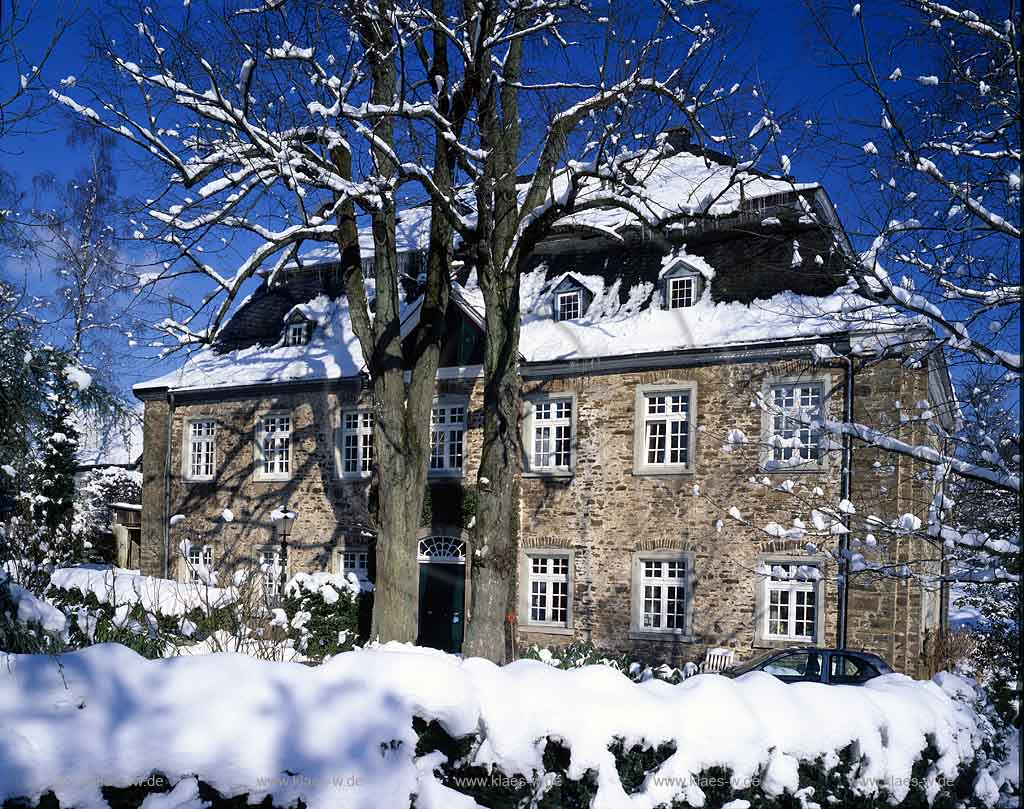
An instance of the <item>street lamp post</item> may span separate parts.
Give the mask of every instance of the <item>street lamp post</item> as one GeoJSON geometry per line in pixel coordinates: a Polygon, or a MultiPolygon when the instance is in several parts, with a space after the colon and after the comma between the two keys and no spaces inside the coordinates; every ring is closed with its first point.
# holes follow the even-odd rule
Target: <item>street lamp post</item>
{"type": "Polygon", "coordinates": [[[279,563],[280,569],[279,597],[283,597],[285,585],[287,580],[287,570],[288,538],[291,532],[298,514],[283,506],[271,513],[271,520],[275,523],[280,539],[279,563]]]}

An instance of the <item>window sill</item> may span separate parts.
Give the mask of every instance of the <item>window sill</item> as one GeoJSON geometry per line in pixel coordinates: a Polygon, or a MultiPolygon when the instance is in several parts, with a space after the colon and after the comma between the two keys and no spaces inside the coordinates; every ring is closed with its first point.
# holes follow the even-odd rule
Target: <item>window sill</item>
{"type": "Polygon", "coordinates": [[[211,483],[215,481],[215,476],[205,477],[195,477],[187,476],[182,478],[182,481],[186,483],[211,483]]]}
{"type": "Polygon", "coordinates": [[[357,482],[371,479],[373,473],[369,472],[363,473],[344,473],[337,477],[341,482],[357,482]]]}
{"type": "Polygon", "coordinates": [[[819,474],[831,472],[833,465],[827,462],[823,463],[812,462],[808,462],[792,465],[783,464],[777,465],[773,465],[769,462],[762,462],[759,466],[759,472],[766,474],[775,474],[784,475],[792,473],[799,474],[819,474]]]}
{"type": "Polygon", "coordinates": [[[664,467],[635,467],[632,471],[633,476],[646,477],[660,477],[679,476],[694,475],[696,471],[694,467],[672,466],[666,466],[664,467]]]}
{"type": "Polygon", "coordinates": [[[521,478],[542,479],[550,478],[561,479],[570,479],[574,477],[575,473],[573,469],[568,470],[546,471],[522,471],[521,478]]]}
{"type": "Polygon", "coordinates": [[[259,483],[287,482],[292,480],[292,475],[258,475],[253,478],[254,482],[259,483]]]}
{"type": "Polygon", "coordinates": [[[634,640],[669,641],[685,643],[695,643],[699,641],[695,635],[666,631],[642,630],[630,629],[629,634],[629,639],[634,640]]]}
{"type": "Polygon", "coordinates": [[[537,624],[530,623],[521,626],[519,630],[536,634],[544,634],[564,636],[569,636],[573,635],[575,631],[573,627],[554,626],[542,624],[537,624]]]}
{"type": "Polygon", "coordinates": [[[462,479],[465,475],[464,470],[438,470],[432,469],[428,471],[428,479],[462,479]]]}
{"type": "Polygon", "coordinates": [[[768,650],[779,649],[784,649],[794,647],[810,647],[816,645],[816,641],[804,639],[792,639],[768,638],[758,637],[753,641],[752,648],[768,650]]]}

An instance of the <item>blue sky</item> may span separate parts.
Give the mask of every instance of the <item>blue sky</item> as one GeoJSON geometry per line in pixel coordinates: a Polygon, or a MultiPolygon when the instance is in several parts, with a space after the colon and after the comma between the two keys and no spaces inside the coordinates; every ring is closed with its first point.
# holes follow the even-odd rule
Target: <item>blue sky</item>
{"type": "MultiPolygon", "coordinates": [[[[729,58],[738,82],[755,77],[771,87],[771,100],[776,113],[799,107],[802,117],[817,119],[863,111],[865,120],[878,117],[870,101],[846,84],[847,77],[840,71],[823,65],[823,56],[814,46],[817,40],[802,0],[739,0],[731,5],[726,17],[743,27],[740,44],[729,58]]],[[[60,179],[70,179],[82,166],[87,153],[67,145],[67,114],[54,109],[35,127],[41,131],[4,142],[0,159],[7,170],[15,174],[24,187],[30,185],[32,176],[43,171],[53,172],[60,179]]],[[[833,164],[833,154],[814,149],[794,152],[791,172],[801,181],[823,181],[856,242],[858,197],[850,191],[862,179],[833,164]]],[[[46,80],[52,85],[67,75],[87,75],[88,33],[94,8],[87,3],[82,18],[65,36],[46,69],[46,80]]],[[[127,389],[133,382],[162,373],[166,368],[137,348],[125,347],[126,364],[120,379],[127,389]]],[[[130,189],[141,180],[136,165],[128,159],[119,180],[122,189],[130,189]]],[[[50,32],[50,22],[44,15],[38,19],[28,46],[41,45],[50,32]]],[[[51,282],[46,268],[32,276],[35,287],[45,292],[51,282]]],[[[181,8],[180,0],[153,4],[169,10],[181,8]]],[[[706,7],[713,20],[718,12],[713,4],[706,7]]],[[[782,135],[784,148],[789,133],[782,135]]],[[[231,267],[217,268],[230,273],[231,267]]]]}

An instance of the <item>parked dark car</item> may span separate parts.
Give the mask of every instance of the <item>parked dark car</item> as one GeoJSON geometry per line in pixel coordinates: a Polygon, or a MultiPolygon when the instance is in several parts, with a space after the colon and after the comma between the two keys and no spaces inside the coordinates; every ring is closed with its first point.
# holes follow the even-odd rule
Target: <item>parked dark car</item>
{"type": "Polygon", "coordinates": [[[725,676],[736,677],[751,671],[764,671],[787,683],[798,682],[819,682],[827,684],[860,685],[875,677],[893,672],[892,668],[879,656],[861,651],[819,648],[815,647],[794,647],[768,652],[722,671],[725,676]]]}

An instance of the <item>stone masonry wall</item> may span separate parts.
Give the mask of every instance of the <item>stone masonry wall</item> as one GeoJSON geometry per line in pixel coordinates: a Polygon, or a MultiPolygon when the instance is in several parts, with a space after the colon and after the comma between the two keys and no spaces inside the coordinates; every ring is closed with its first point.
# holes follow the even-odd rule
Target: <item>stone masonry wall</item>
{"type": "MultiPolygon", "coordinates": [[[[830,504],[839,501],[841,455],[837,447],[822,471],[791,470],[766,474],[761,469],[761,450],[755,443],[762,430],[762,412],[751,402],[769,378],[807,379],[824,377],[833,393],[827,405],[829,418],[841,417],[844,391],[842,367],[823,370],[792,362],[722,365],[640,373],[587,376],[526,385],[526,391],[575,392],[578,409],[576,476],[568,479],[523,479],[521,519],[524,547],[573,550],[575,608],[573,637],[590,639],[599,646],[677,662],[700,662],[707,647],[728,647],[742,659],[777,642],[755,641],[757,563],[765,553],[805,554],[804,543],[771,539],[725,514],[731,505],[739,508],[743,521],[761,527],[773,521],[787,527],[798,514],[809,525],[810,491],[819,486],[830,504]],[[633,474],[635,390],[637,385],[674,382],[697,384],[695,469],[692,473],[654,476],[633,474]],[[631,559],[637,551],[672,549],[694,553],[693,640],[631,638],[631,559]],[[741,429],[752,442],[727,453],[721,449],[730,429],[741,429]],[[788,478],[796,483],[800,498],[778,491],[777,485],[788,478]]],[[[866,576],[853,580],[848,645],[880,653],[900,670],[915,674],[925,670],[922,589],[888,580],[869,583],[866,576]]],[[[882,467],[874,467],[875,454],[856,450],[852,500],[887,518],[928,506],[927,486],[915,478],[909,462],[885,454],[882,467]]],[[[866,372],[857,382],[855,419],[895,417],[892,401],[902,396],[906,406],[926,397],[926,375],[889,363],[866,372]]],[[[836,642],[837,591],[834,566],[826,564],[824,645],[836,642]]],[[[519,616],[520,642],[550,645],[568,641],[565,633],[531,626],[526,615],[519,616]]],[[[905,561],[920,549],[898,545],[898,558],[905,561]]]]}
{"type": "MultiPolygon", "coordinates": [[[[559,645],[573,638],[592,640],[597,646],[674,662],[699,661],[708,647],[728,646],[742,659],[769,645],[755,640],[757,566],[764,553],[805,554],[803,543],[769,539],[753,528],[774,521],[788,527],[797,514],[809,523],[809,507],[775,487],[788,478],[805,494],[819,486],[828,502],[838,502],[841,454],[835,450],[821,469],[761,472],[762,413],[752,400],[769,378],[823,379],[834,394],[828,397],[828,416],[838,418],[842,412],[843,368],[812,368],[799,361],[710,365],[639,373],[603,374],[524,383],[524,394],[574,392],[577,405],[576,474],[567,478],[524,477],[521,489],[521,543],[524,548],[559,548],[573,551],[574,620],[571,631],[552,632],[529,626],[529,615],[518,615],[519,644],[559,645]],[[654,476],[633,474],[635,386],[663,382],[696,383],[696,448],[693,473],[654,476]],[[635,552],[662,549],[694,553],[692,638],[664,640],[631,637],[632,558],[635,552]],[[741,429],[752,442],[728,452],[721,448],[730,429],[741,429]],[[731,505],[740,510],[742,523],[725,515],[731,505]]],[[[180,540],[213,545],[215,562],[222,570],[251,563],[260,548],[277,542],[269,512],[285,503],[299,514],[291,539],[290,571],[329,568],[335,546],[358,539],[369,522],[366,506],[367,481],[342,481],[337,474],[334,431],[341,407],[366,397],[354,387],[282,394],[273,396],[226,396],[218,401],[178,403],[171,412],[166,400],[145,402],[145,476],[142,562],[145,573],[161,576],[164,529],[171,514],[186,518],[170,530],[170,574],[179,575],[180,540]],[[293,474],[287,482],[262,482],[253,477],[255,424],[260,413],[288,409],[293,415],[293,474]],[[190,418],[217,419],[217,472],[214,482],[188,482],[183,477],[182,435],[190,418]],[[171,414],[170,510],[163,503],[167,418],[171,414]],[[222,519],[225,507],[233,511],[233,522],[222,519]]],[[[849,645],[879,653],[902,672],[924,674],[936,601],[917,585],[855,578],[850,597],[849,645]]],[[[931,491],[908,460],[858,448],[854,455],[853,501],[886,519],[926,508],[931,491]]],[[[900,427],[894,401],[908,409],[927,396],[926,374],[886,363],[856,376],[855,415],[858,421],[900,427]]],[[[439,394],[470,395],[464,483],[476,483],[481,434],[482,385],[457,381],[439,383],[439,394]]],[[[833,566],[824,564],[824,645],[836,642],[836,592],[833,566]]],[[[922,549],[906,542],[896,548],[897,562],[921,557],[922,549]]],[[[901,437],[921,428],[903,425],[901,437]]]]}

